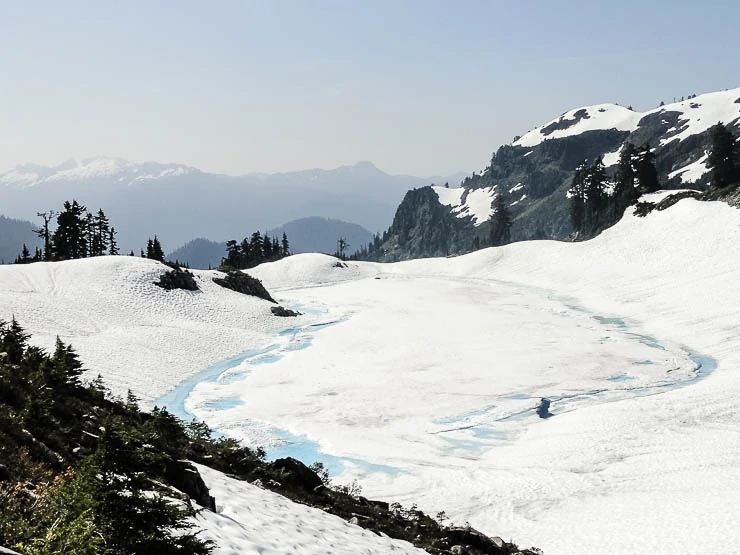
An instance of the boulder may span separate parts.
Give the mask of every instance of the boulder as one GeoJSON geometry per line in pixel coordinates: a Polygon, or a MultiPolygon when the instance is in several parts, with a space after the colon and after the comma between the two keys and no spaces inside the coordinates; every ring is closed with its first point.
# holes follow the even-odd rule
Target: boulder
{"type": "Polygon", "coordinates": [[[551,404],[550,400],[545,398],[541,398],[540,405],[536,409],[537,414],[541,418],[548,418],[553,415],[549,411],[550,404],[551,404]]]}
{"type": "Polygon", "coordinates": [[[297,311],[294,311],[278,305],[271,307],[271,311],[273,315],[281,317],[296,317],[303,314],[297,311]]]}
{"type": "Polygon", "coordinates": [[[199,505],[215,512],[216,508],[214,497],[210,495],[210,491],[196,468],[190,462],[174,460],[167,462],[164,475],[167,481],[170,485],[186,494],[199,505]]]}
{"type": "Polygon", "coordinates": [[[274,468],[285,471],[287,475],[284,481],[300,487],[308,492],[313,491],[319,486],[324,486],[320,477],[303,463],[291,457],[276,459],[272,464],[274,468]]]}

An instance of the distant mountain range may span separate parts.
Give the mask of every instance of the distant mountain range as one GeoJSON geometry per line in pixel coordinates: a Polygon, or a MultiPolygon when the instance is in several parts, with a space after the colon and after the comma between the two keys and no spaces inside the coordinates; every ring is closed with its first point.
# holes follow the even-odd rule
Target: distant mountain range
{"type": "MultiPolygon", "coordinates": [[[[352,253],[363,245],[367,245],[372,239],[372,234],[366,229],[356,224],[339,220],[313,216],[296,220],[266,231],[267,236],[282,238],[283,231],[288,236],[292,253],[320,252],[332,254],[337,250],[337,241],[341,236],[349,243],[348,253],[352,253]]],[[[171,260],[176,260],[193,268],[207,269],[217,267],[226,253],[226,242],[216,242],[201,237],[190,241],[181,247],[169,253],[166,257],[171,260]]],[[[250,232],[233,237],[239,241],[252,232],[250,232]]]]}
{"type": "Polygon", "coordinates": [[[53,168],[30,164],[22,165],[0,175],[0,213],[13,217],[35,220],[37,212],[60,208],[62,201],[75,198],[92,210],[103,208],[118,231],[122,251],[139,250],[150,236],[157,234],[165,247],[172,248],[195,237],[206,237],[223,240],[242,236],[255,230],[275,228],[285,222],[308,216],[318,216],[356,222],[366,229],[379,230],[389,226],[396,207],[408,189],[434,183],[458,183],[465,175],[461,173],[445,177],[419,177],[387,174],[368,162],[328,170],[316,169],[286,173],[231,176],[208,173],[182,164],[136,163],[117,158],[93,158],[81,162],[69,161],[53,168]]]}
{"type": "Polygon", "coordinates": [[[614,174],[623,144],[649,145],[653,153],[660,183],[665,188],[705,188],[708,182],[707,155],[711,143],[710,129],[721,122],[740,132],[740,88],[692,97],[642,113],[614,104],[601,104],[573,109],[515,139],[513,143],[499,147],[486,168],[464,179],[460,189],[427,186],[409,191],[399,206],[384,243],[371,258],[388,261],[429,256],[441,256],[469,251],[477,245],[485,245],[493,213],[492,204],[503,190],[513,217],[512,240],[541,239],[565,239],[572,231],[569,205],[566,195],[576,167],[585,160],[592,161],[601,156],[609,174],[614,174]]]}

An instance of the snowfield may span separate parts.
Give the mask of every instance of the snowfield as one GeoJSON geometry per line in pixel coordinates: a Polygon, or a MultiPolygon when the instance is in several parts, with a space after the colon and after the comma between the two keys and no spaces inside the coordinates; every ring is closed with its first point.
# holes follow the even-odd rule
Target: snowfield
{"type": "MultiPolygon", "coordinates": [[[[416,504],[429,513],[445,510],[455,524],[467,521],[484,532],[542,548],[548,555],[589,553],[736,553],[740,540],[740,306],[736,282],[740,271],[740,212],[724,204],[684,199],[669,209],[640,218],[629,215],[594,240],[575,244],[533,240],[453,258],[419,260],[393,264],[349,263],[343,268],[324,255],[298,255],[251,270],[281,303],[306,312],[298,318],[273,318],[266,302],[239,295],[210,283],[211,272],[196,272],[202,293],[166,292],[151,284],[164,267],[138,258],[119,257],[26,266],[0,266],[0,319],[15,315],[41,345],[51,346],[55,333],[74,344],[85,363],[121,393],[130,388],[150,404],[164,397],[225,433],[288,454],[326,460],[343,483],[358,477],[366,496],[416,504]],[[540,419],[533,410],[544,396],[551,401],[551,418],[540,419]]],[[[329,516],[298,508],[276,496],[203,469],[223,513],[203,515],[200,521],[224,553],[413,553],[407,544],[389,542],[329,516]]]]}

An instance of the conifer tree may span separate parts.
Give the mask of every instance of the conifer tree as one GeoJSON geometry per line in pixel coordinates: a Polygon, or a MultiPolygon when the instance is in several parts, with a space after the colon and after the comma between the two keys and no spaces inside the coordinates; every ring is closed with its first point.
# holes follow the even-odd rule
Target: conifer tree
{"type": "Polygon", "coordinates": [[[720,122],[712,129],[711,147],[706,164],[707,167],[710,171],[710,180],[711,186],[717,189],[722,189],[740,181],[740,166],[737,162],[738,152],[738,148],[735,144],[735,138],[732,133],[724,124],[720,122]]]}
{"type": "Polygon", "coordinates": [[[571,185],[566,195],[570,200],[570,206],[571,220],[573,228],[576,233],[583,233],[586,208],[586,176],[589,168],[584,160],[575,170],[571,185]]]}
{"type": "Polygon", "coordinates": [[[639,186],[639,192],[643,194],[651,193],[659,190],[659,185],[656,167],[654,162],[655,156],[652,152],[649,144],[645,144],[639,154],[636,165],[636,176],[639,186]]]}
{"type": "Polygon", "coordinates": [[[511,238],[511,230],[512,222],[508,207],[507,197],[503,188],[497,187],[497,193],[493,203],[494,213],[491,222],[489,233],[489,244],[492,246],[500,246],[509,243],[511,238]]]}
{"type": "Polygon", "coordinates": [[[289,255],[289,243],[286,232],[284,231],[282,235],[281,248],[281,255],[284,257],[289,255]]]}
{"type": "Polygon", "coordinates": [[[53,235],[52,241],[56,260],[60,260],[82,258],[87,255],[86,209],[86,208],[75,200],[71,202],[65,200],[64,209],[57,217],[57,228],[53,235]]]}
{"type": "MultiPolygon", "coordinates": [[[[114,227],[111,227],[108,234],[108,254],[114,256],[119,254],[119,249],[118,244],[116,238],[117,233],[114,227]]],[[[133,256],[133,251],[131,251],[131,255],[133,256]]]]}

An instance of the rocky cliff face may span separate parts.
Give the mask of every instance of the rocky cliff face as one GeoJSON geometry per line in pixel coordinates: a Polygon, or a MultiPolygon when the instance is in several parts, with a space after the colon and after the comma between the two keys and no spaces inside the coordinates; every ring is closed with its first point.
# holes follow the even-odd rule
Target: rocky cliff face
{"type": "Polygon", "coordinates": [[[585,160],[592,161],[601,156],[610,174],[615,171],[621,149],[627,141],[639,146],[647,144],[653,150],[661,187],[670,189],[691,188],[703,190],[709,182],[705,164],[710,141],[710,128],[720,122],[731,125],[740,130],[740,88],[698,96],[642,113],[619,106],[606,104],[574,109],[516,139],[513,143],[499,147],[484,170],[465,179],[462,184],[463,190],[453,194],[434,186],[408,191],[380,248],[369,258],[387,261],[462,253],[486,245],[492,211],[483,219],[465,206],[473,191],[490,190],[490,203],[500,194],[504,194],[513,219],[510,238],[514,241],[533,239],[566,239],[572,232],[567,194],[575,168],[585,160]]]}

